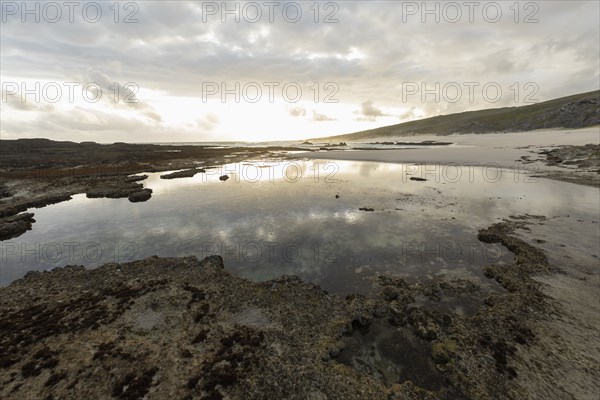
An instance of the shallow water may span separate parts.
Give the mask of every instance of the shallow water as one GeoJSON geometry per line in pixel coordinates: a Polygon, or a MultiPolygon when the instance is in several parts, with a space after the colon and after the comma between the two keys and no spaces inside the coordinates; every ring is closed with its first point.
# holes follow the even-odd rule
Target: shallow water
{"type": "Polygon", "coordinates": [[[437,370],[431,358],[431,350],[428,343],[415,337],[412,333],[405,328],[394,327],[382,320],[376,319],[362,331],[354,330],[351,335],[343,339],[343,348],[335,359],[338,362],[352,367],[364,374],[369,374],[380,380],[387,386],[395,384],[400,384],[408,380],[425,389],[432,391],[440,391],[445,385],[444,378],[437,370]]]}
{"type": "Polygon", "coordinates": [[[123,262],[152,256],[223,255],[227,269],[252,280],[264,280],[287,274],[294,274],[336,293],[372,293],[376,273],[385,272],[408,277],[448,277],[480,279],[482,265],[511,262],[512,255],[499,246],[478,243],[477,231],[507,216],[527,213],[548,216],[575,215],[582,219],[597,219],[598,189],[566,183],[530,178],[505,170],[468,167],[430,167],[424,171],[413,165],[336,161],[295,161],[283,163],[257,161],[223,166],[189,178],[165,180],[153,172],[143,183],[154,190],[151,200],[143,203],[131,203],[126,199],[91,199],[79,194],[70,201],[35,210],[34,229],[19,237],[0,243],[0,284],[6,285],[31,270],[43,270],[70,264],[81,264],[93,267],[109,262],[123,262]],[[222,173],[231,176],[225,183],[218,180],[222,173]],[[410,177],[424,177],[426,182],[411,181],[410,177]],[[358,208],[373,208],[372,213],[358,208]]]}

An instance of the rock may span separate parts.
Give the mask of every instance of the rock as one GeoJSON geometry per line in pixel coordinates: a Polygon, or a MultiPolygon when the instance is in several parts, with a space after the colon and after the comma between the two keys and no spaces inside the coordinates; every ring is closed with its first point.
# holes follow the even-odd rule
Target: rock
{"type": "Polygon", "coordinates": [[[142,185],[140,184],[134,184],[134,186],[124,185],[120,185],[116,184],[118,185],[102,186],[97,188],[91,189],[86,192],[86,198],[122,198],[127,197],[138,189],[141,189],[142,185]]]}
{"type": "Polygon", "coordinates": [[[127,182],[136,182],[144,180],[148,178],[148,175],[144,174],[142,175],[136,175],[128,176],[126,179],[127,182]]]}
{"type": "Polygon", "coordinates": [[[6,186],[2,183],[0,183],[0,198],[4,198],[11,197],[12,195],[6,186]]]}
{"type": "Polygon", "coordinates": [[[412,181],[423,182],[427,181],[427,179],[416,177],[411,177],[410,180],[412,181]]]}
{"type": "Polygon", "coordinates": [[[152,194],[152,189],[146,188],[145,189],[129,194],[128,198],[130,202],[144,202],[150,199],[152,194]]]}
{"type": "Polygon", "coordinates": [[[398,290],[390,286],[387,286],[383,288],[382,292],[382,296],[386,301],[390,301],[395,300],[398,298],[398,290]]]}
{"type": "Polygon", "coordinates": [[[374,208],[364,207],[362,207],[358,209],[361,211],[372,212],[374,211],[374,208]]]}
{"type": "Polygon", "coordinates": [[[199,173],[206,173],[205,169],[201,169],[193,168],[194,169],[189,169],[181,171],[174,172],[160,176],[161,179],[172,179],[181,178],[192,177],[199,173]]]}
{"type": "Polygon", "coordinates": [[[340,197],[337,193],[335,196],[336,199],[339,199],[340,197]]]}
{"type": "Polygon", "coordinates": [[[421,309],[417,308],[412,308],[408,310],[407,317],[407,321],[412,325],[414,333],[419,337],[425,340],[430,341],[436,339],[440,331],[440,327],[429,314],[425,311],[421,309]]]}
{"type": "Polygon", "coordinates": [[[36,221],[33,219],[34,213],[22,213],[10,217],[4,218],[0,220],[0,240],[5,240],[19,236],[27,231],[32,229],[32,224],[36,221]]]}
{"type": "Polygon", "coordinates": [[[446,364],[451,358],[455,353],[457,349],[457,343],[453,340],[447,340],[442,342],[436,341],[432,343],[432,357],[433,361],[437,364],[446,364]]]}
{"type": "Polygon", "coordinates": [[[229,177],[228,175],[223,175],[219,177],[219,180],[222,181],[226,181],[230,178],[229,177]]]}
{"type": "Polygon", "coordinates": [[[341,353],[341,349],[332,349],[329,353],[329,354],[331,358],[335,358],[339,356],[341,353]]]}

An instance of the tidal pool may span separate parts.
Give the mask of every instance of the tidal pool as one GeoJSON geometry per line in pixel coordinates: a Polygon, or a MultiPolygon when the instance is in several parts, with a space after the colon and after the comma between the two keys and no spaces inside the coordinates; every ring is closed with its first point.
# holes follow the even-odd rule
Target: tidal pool
{"type": "Polygon", "coordinates": [[[363,162],[310,160],[281,162],[259,161],[223,165],[191,178],[162,180],[159,173],[151,173],[142,184],[153,189],[152,199],[143,203],[132,203],[125,199],[87,199],[83,193],[70,201],[34,210],[36,220],[32,230],[17,238],[0,242],[0,284],[6,285],[31,270],[46,270],[71,264],[93,267],[110,262],[124,262],[156,255],[164,257],[194,255],[200,258],[214,254],[222,255],[228,270],[253,280],[268,280],[282,275],[293,274],[335,293],[372,293],[377,273],[433,279],[440,276],[484,280],[481,271],[484,265],[512,262],[512,255],[500,246],[480,243],[477,239],[478,230],[511,215],[530,214],[558,217],[568,215],[587,220],[596,219],[599,202],[597,189],[568,183],[533,178],[511,171],[492,168],[424,166],[363,162]],[[218,179],[224,173],[230,177],[226,182],[218,179]],[[420,182],[409,178],[428,179],[420,182]]]}

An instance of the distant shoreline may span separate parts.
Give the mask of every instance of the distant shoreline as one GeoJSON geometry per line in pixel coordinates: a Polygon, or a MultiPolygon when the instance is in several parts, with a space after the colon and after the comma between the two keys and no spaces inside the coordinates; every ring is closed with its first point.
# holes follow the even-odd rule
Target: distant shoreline
{"type": "MultiPolygon", "coordinates": [[[[538,176],[592,186],[600,187],[600,160],[593,147],[579,151],[563,151],[562,162],[554,162],[541,152],[552,150],[556,152],[558,148],[572,146],[580,147],[587,145],[600,147],[600,126],[575,130],[558,130],[493,134],[466,134],[445,136],[445,140],[455,143],[458,146],[435,146],[415,149],[389,150],[384,151],[374,150],[311,152],[297,154],[296,156],[317,159],[362,161],[417,164],[491,166],[508,169],[517,169],[538,176]]],[[[418,140],[437,138],[432,135],[421,135],[418,140]]],[[[404,136],[393,139],[406,139],[404,136]]]]}

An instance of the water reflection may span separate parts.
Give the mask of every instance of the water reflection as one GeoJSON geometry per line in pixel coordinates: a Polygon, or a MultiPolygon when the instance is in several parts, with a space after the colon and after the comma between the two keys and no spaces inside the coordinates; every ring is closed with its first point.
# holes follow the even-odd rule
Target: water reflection
{"type": "Polygon", "coordinates": [[[143,183],[154,190],[152,198],[146,203],[131,203],[126,199],[88,199],[79,194],[71,201],[36,210],[33,230],[16,239],[1,242],[2,263],[0,281],[3,286],[22,276],[29,270],[42,270],[69,264],[81,264],[93,267],[109,262],[121,262],[155,255],[169,256],[222,254],[229,270],[255,280],[269,279],[285,274],[295,274],[337,293],[359,292],[367,294],[373,289],[375,273],[382,272],[411,276],[430,276],[481,277],[481,265],[509,262],[512,256],[499,247],[481,244],[476,240],[477,230],[512,214],[540,214],[549,216],[573,213],[594,217],[598,206],[597,189],[546,180],[530,181],[509,171],[487,171],[467,166],[458,179],[447,170],[425,170],[420,166],[361,162],[294,161],[290,163],[257,161],[212,168],[191,178],[164,180],[155,172],[143,183]],[[224,174],[231,176],[225,183],[217,179],[224,174]],[[424,177],[424,182],[411,181],[410,177],[424,177]],[[373,208],[374,212],[358,211],[361,207],[373,208]]]}

